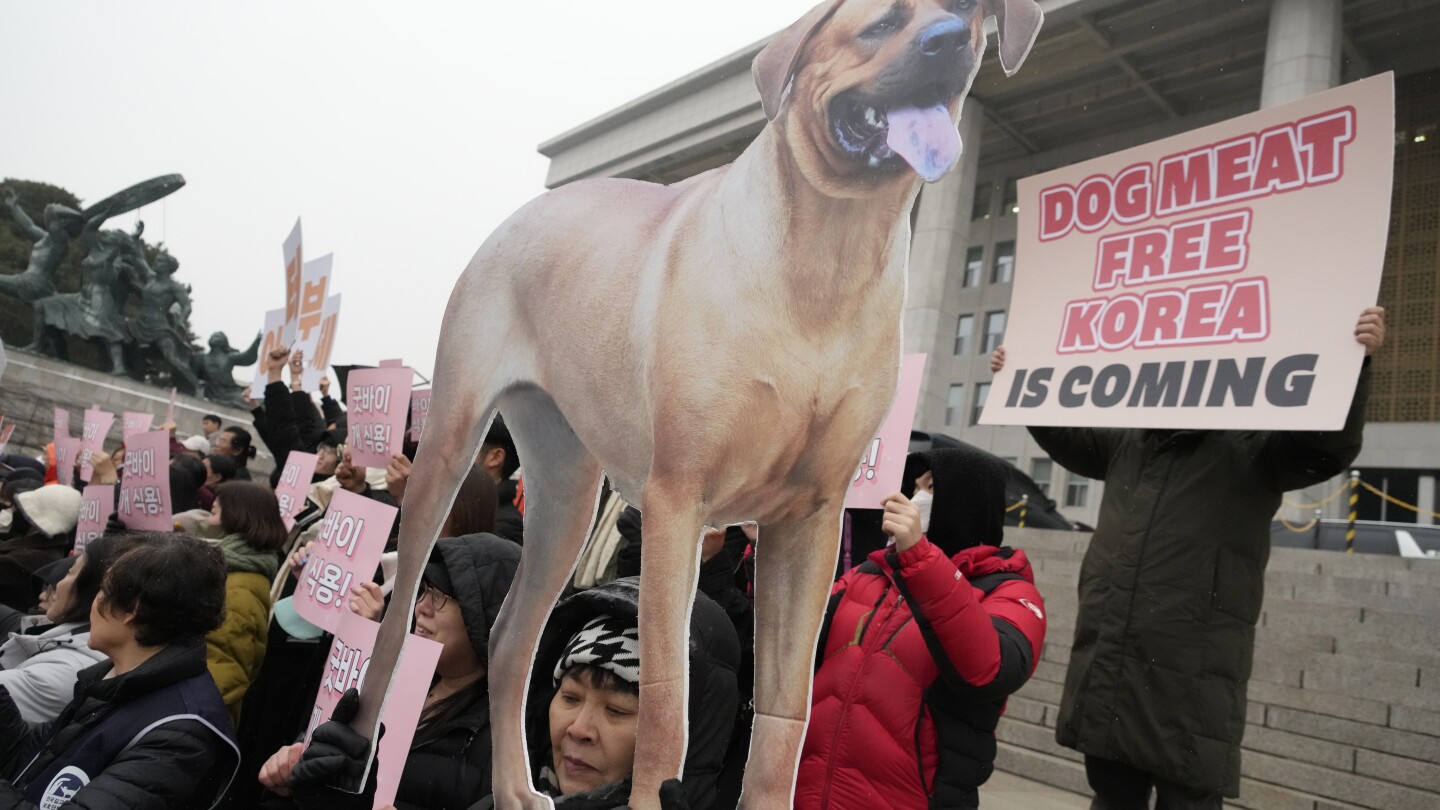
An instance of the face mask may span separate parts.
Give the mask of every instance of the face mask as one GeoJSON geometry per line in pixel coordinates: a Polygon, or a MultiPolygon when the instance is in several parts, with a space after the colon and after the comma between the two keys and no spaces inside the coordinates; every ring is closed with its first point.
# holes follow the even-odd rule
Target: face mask
{"type": "Polygon", "coordinates": [[[928,532],[933,504],[934,499],[933,493],[923,490],[917,490],[911,500],[912,504],[920,511],[920,524],[922,533],[928,532]]]}

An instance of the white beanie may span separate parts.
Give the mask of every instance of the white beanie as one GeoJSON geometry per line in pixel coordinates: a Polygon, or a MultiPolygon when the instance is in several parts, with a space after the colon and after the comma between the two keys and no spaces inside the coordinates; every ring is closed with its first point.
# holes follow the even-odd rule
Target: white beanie
{"type": "Polygon", "coordinates": [[[194,435],[185,439],[181,444],[185,449],[195,453],[208,454],[211,452],[211,445],[208,439],[200,435],[194,435]]]}
{"type": "Polygon", "coordinates": [[[72,530],[76,527],[83,497],[80,492],[71,487],[58,484],[54,484],[18,494],[15,498],[16,507],[32,524],[47,535],[56,536],[72,530]]]}

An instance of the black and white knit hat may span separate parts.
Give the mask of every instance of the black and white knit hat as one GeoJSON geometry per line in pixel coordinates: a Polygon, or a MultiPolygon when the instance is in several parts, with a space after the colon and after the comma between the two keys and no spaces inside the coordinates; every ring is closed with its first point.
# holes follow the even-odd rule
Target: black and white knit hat
{"type": "Polygon", "coordinates": [[[570,639],[556,665],[553,675],[554,682],[558,685],[564,673],[574,666],[583,664],[606,669],[628,683],[639,684],[639,665],[638,628],[634,622],[606,614],[591,619],[570,639]]]}

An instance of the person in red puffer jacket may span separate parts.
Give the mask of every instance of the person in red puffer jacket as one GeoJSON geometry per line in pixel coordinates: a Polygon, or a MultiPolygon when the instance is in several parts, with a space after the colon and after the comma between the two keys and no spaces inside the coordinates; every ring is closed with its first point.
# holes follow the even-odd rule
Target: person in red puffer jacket
{"type": "Polygon", "coordinates": [[[996,753],[994,732],[1007,698],[1028,680],[1040,656],[1046,628],[1044,607],[1024,552],[1003,546],[1005,468],[998,457],[959,447],[911,457],[906,471],[917,472],[914,501],[899,493],[885,500],[884,530],[895,541],[843,575],[834,587],[822,629],[810,720],[800,762],[794,806],[799,810],[847,810],[851,808],[979,808],[978,788],[990,777],[996,753]]]}

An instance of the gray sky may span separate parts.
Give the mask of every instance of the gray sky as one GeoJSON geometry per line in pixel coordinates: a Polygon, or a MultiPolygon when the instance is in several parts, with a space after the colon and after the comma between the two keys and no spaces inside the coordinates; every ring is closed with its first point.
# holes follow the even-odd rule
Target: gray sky
{"type": "MultiPolygon", "coordinates": [[[[147,239],[164,241],[181,263],[179,278],[194,287],[196,334],[222,330],[243,346],[262,325],[264,311],[284,305],[281,244],[297,216],[303,217],[306,257],[335,253],[334,290],[345,295],[334,362],[365,363],[396,356],[429,375],[444,306],[454,280],[488,233],[523,202],[543,191],[546,160],[535,151],[537,144],[772,33],[800,16],[815,0],[733,0],[717,5],[654,0],[475,2],[0,2],[0,105],[8,119],[0,131],[0,175],[55,183],[91,202],[154,175],[181,172],[188,185],[164,201],[142,209],[147,239]]],[[[111,220],[111,226],[131,227],[134,213],[111,220]]]]}

